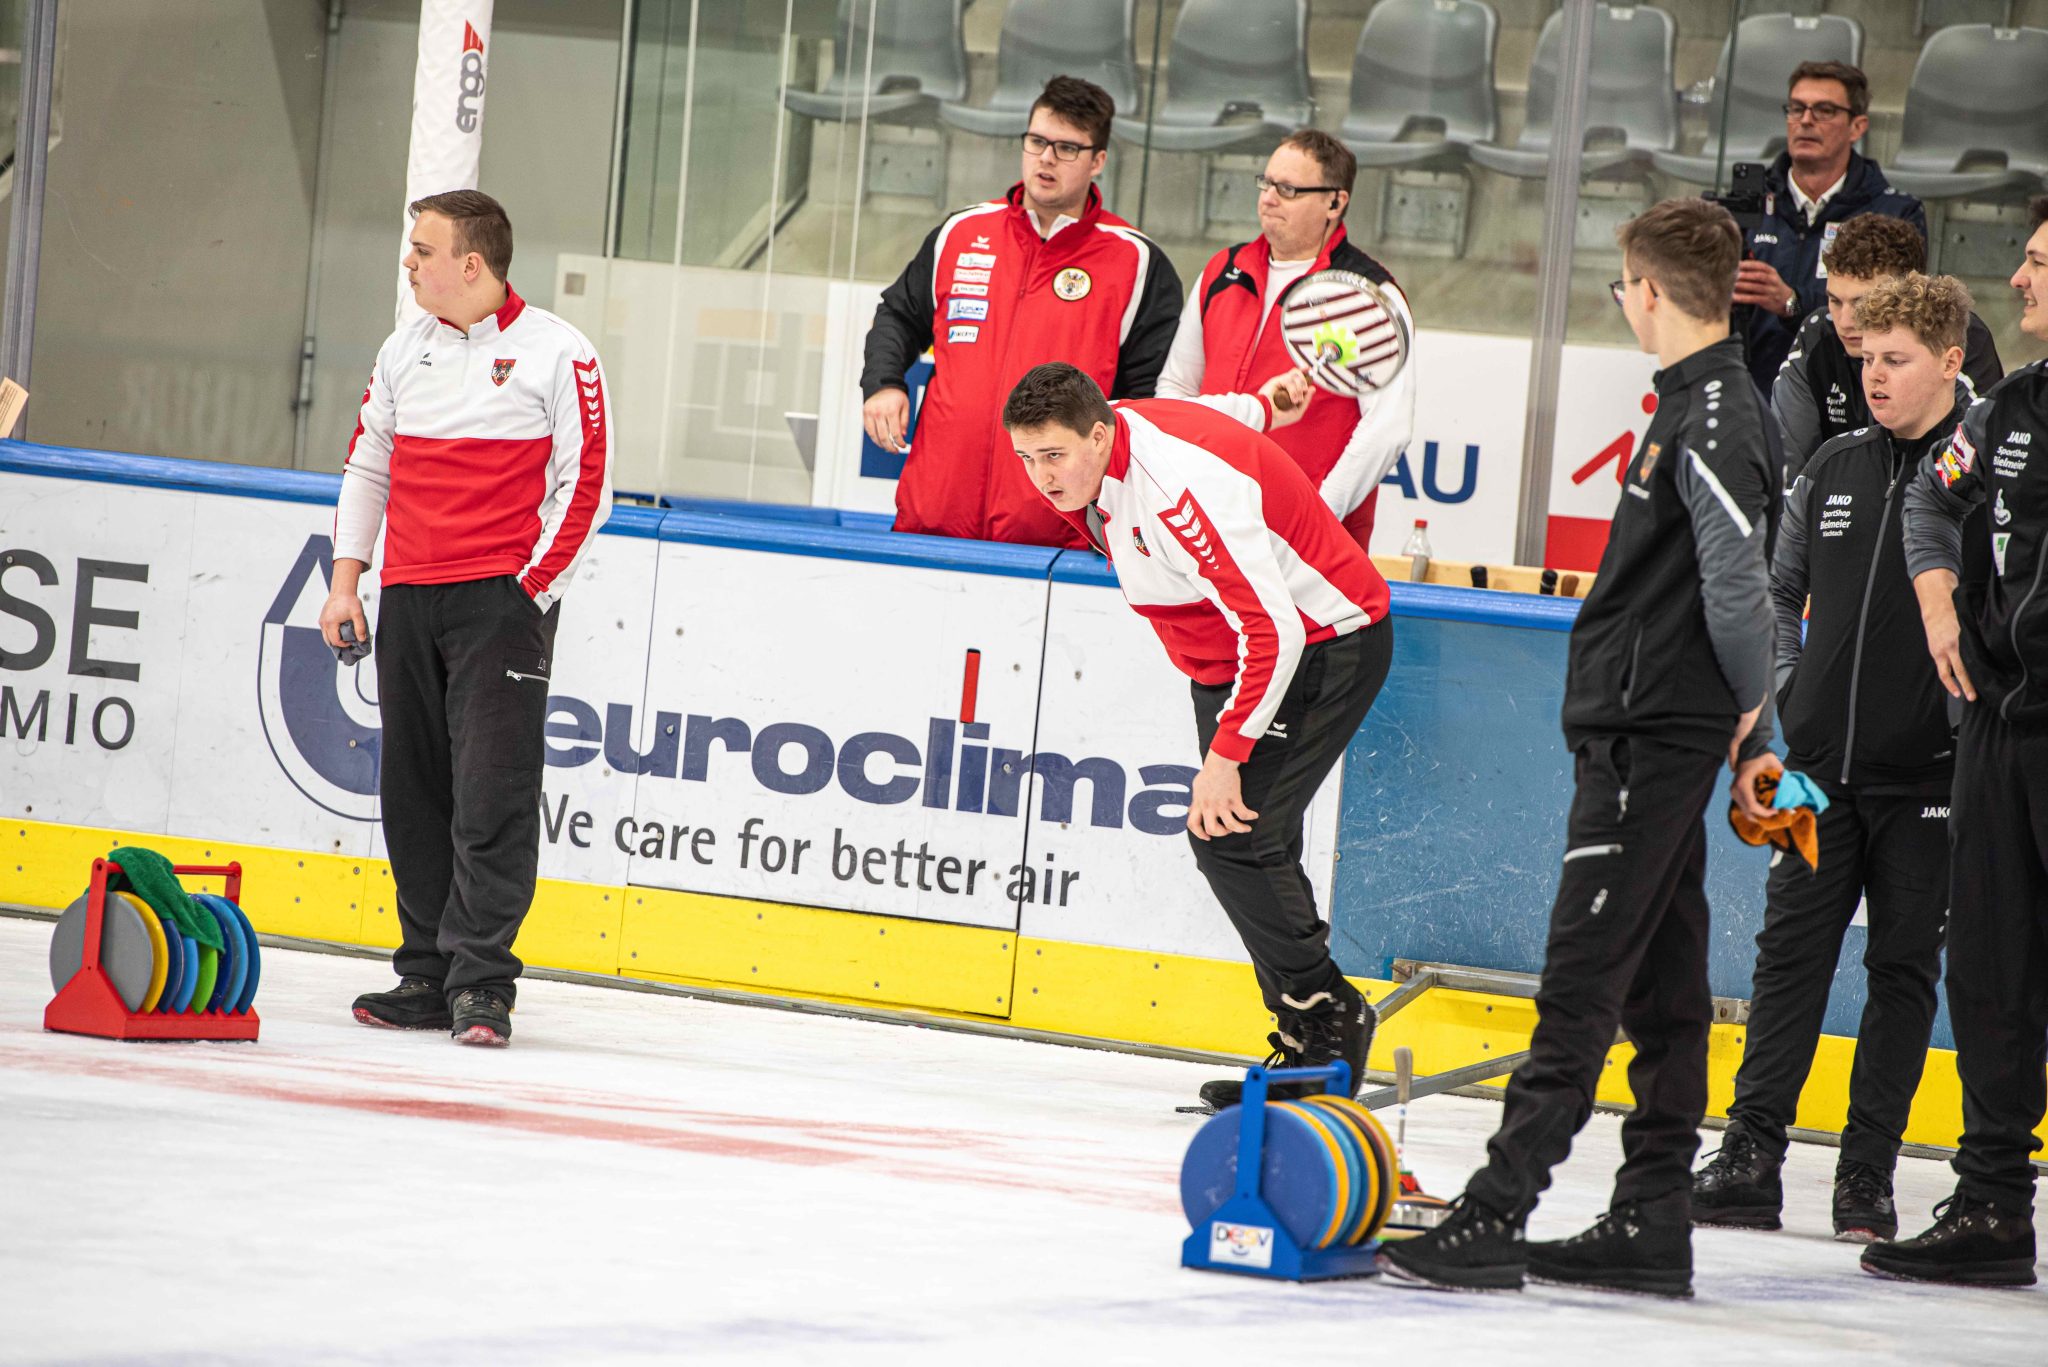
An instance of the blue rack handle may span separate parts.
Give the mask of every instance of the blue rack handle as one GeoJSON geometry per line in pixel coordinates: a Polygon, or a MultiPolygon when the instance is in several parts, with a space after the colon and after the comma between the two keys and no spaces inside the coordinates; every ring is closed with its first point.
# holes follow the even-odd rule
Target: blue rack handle
{"type": "Polygon", "coordinates": [[[1326,1092],[1349,1097],[1353,1095],[1352,1075],[1348,1063],[1340,1059],[1323,1066],[1271,1069],[1256,1065],[1248,1070],[1241,1099],[1240,1130],[1236,1179],[1236,1195],[1241,1198],[1259,1200],[1263,1156],[1263,1139],[1268,1086],[1273,1081],[1327,1082],[1326,1092]]]}

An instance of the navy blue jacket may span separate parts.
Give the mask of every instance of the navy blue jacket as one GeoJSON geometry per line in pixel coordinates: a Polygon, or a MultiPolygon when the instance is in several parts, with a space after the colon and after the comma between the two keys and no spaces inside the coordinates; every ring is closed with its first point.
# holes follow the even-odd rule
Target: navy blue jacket
{"type": "Polygon", "coordinates": [[[1852,151],[1842,189],[1821,208],[1817,220],[1809,222],[1788,186],[1790,155],[1782,152],[1766,172],[1766,195],[1764,219],[1748,240],[1751,256],[1772,266],[1791,289],[1798,291],[1799,302],[1789,318],[1779,318],[1760,307],[1751,310],[1747,336],[1748,366],[1757,386],[1767,395],[1806,315],[1826,304],[1826,283],[1821,271],[1821,252],[1832,236],[1828,226],[1867,212],[1903,219],[1927,236],[1925,209],[1917,198],[1893,189],[1877,164],[1852,151]]]}

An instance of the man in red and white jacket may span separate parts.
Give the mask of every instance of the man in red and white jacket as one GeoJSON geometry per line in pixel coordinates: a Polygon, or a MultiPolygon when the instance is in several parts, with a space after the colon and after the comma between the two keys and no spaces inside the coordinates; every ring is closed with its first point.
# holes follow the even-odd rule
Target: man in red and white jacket
{"type": "Polygon", "coordinates": [[[450,1029],[465,1043],[505,1044],[520,962],[510,948],[534,895],[537,868],[544,723],[560,599],[611,505],[610,413],[598,359],[588,339],[562,319],[526,303],[507,283],[513,236],[503,208],[487,195],[465,189],[418,200],[407,266],[423,317],[394,331],[380,351],[347,458],[336,514],[332,589],[320,619],[328,643],[340,647],[342,625],[369,640],[357,588],[383,526],[382,603],[376,655],[381,714],[380,797],[403,940],[393,959],[401,985],[355,1001],[358,1021],[399,1028],[450,1029]]]}
{"type": "MultiPolygon", "coordinates": [[[[1379,285],[1413,333],[1407,301],[1385,266],[1349,242],[1342,222],[1356,175],[1356,158],[1336,137],[1311,127],[1292,132],[1271,155],[1259,182],[1260,237],[1215,253],[1191,291],[1156,389],[1159,398],[1247,392],[1295,365],[1284,345],[1279,315],[1296,283],[1326,269],[1347,270],[1379,285]]],[[[1413,434],[1417,369],[1409,364],[1384,389],[1356,398],[1314,390],[1305,414],[1273,437],[1301,465],[1320,495],[1361,547],[1370,547],[1379,485],[1403,453],[1413,434]]]]}
{"type": "Polygon", "coordinates": [[[1082,544],[1021,477],[996,418],[1002,398],[1030,367],[1057,356],[1083,366],[1105,391],[1122,397],[1150,397],[1176,327],[1180,304],[1180,280],[1163,252],[1128,223],[1105,210],[1093,180],[1104,170],[1115,103],[1100,87],[1075,77],[1057,76],[1034,103],[1023,139],[1022,180],[1003,197],[958,211],[931,232],[898,279],[885,289],[865,344],[863,425],[870,438],[889,451],[903,450],[910,419],[904,372],[929,347],[935,363],[896,495],[898,531],[1031,544],[1082,544]]]}
{"type": "MultiPolygon", "coordinates": [[[[1305,809],[1362,724],[1389,670],[1393,640],[1386,583],[1292,458],[1262,431],[1300,418],[1308,385],[1298,372],[1274,378],[1257,393],[1109,404],[1085,372],[1061,362],[1030,371],[1010,394],[1002,417],[1010,439],[1040,495],[1113,561],[1127,602],[1153,625],[1174,664],[1190,678],[1204,763],[1192,786],[1188,826],[1196,862],[1238,931],[1279,1028],[1271,1038],[1277,1064],[1322,1064],[1342,1057],[1360,1080],[1374,1025],[1373,1011],[1334,963],[1301,859],[1305,809]],[[1293,404],[1277,413],[1271,396],[1284,386],[1293,404]]],[[[1218,1108],[1236,1101],[1239,1083],[1210,1082],[1201,1095],[1218,1108]]]]}

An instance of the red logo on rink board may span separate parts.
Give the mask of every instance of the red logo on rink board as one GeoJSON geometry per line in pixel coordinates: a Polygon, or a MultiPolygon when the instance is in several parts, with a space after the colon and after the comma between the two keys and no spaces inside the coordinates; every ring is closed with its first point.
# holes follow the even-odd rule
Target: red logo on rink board
{"type": "Polygon", "coordinates": [[[516,363],[515,359],[498,359],[493,362],[491,373],[491,379],[495,385],[502,386],[509,377],[516,363]]]}

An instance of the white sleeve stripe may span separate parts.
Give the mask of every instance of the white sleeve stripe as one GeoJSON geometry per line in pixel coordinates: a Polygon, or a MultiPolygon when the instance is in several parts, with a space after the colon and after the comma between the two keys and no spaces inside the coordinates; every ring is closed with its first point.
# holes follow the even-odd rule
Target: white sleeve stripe
{"type": "Polygon", "coordinates": [[[1742,537],[1747,540],[1753,530],[1753,525],[1698,453],[1689,448],[1687,454],[1696,473],[1702,478],[1738,528],[1742,537]]]}
{"type": "Polygon", "coordinates": [[[1120,346],[1127,340],[1146,292],[1151,256],[1151,244],[1139,233],[1116,228],[1106,230],[1131,243],[1138,253],[1138,259],[1134,274],[1131,291],[1120,325],[1118,341],[1120,346]]]}

